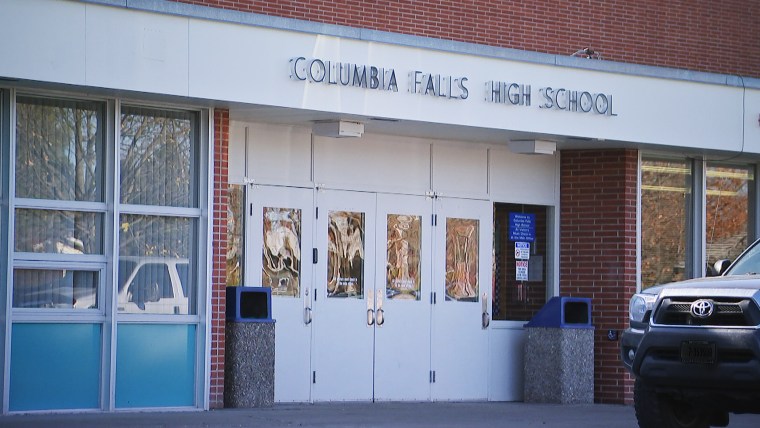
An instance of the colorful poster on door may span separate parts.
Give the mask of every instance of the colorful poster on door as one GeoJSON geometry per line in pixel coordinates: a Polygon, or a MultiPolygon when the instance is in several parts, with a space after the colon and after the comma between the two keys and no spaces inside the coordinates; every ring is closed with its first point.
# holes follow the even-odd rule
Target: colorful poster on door
{"type": "Polygon", "coordinates": [[[301,209],[263,207],[263,231],[262,286],[271,288],[273,296],[285,296],[298,297],[300,293],[301,241],[301,209]]]}
{"type": "Polygon", "coordinates": [[[387,299],[402,300],[420,300],[420,291],[421,281],[420,274],[421,216],[390,214],[387,217],[387,265],[386,270],[387,276],[386,293],[387,299]]]}
{"type": "Polygon", "coordinates": [[[478,271],[479,261],[478,257],[479,241],[479,221],[475,219],[446,218],[446,275],[445,280],[446,300],[467,301],[478,301],[478,271]]]}
{"type": "Polygon", "coordinates": [[[365,225],[364,220],[364,213],[344,211],[330,211],[328,215],[328,260],[327,285],[328,297],[351,298],[363,298],[364,242],[365,225]]]}

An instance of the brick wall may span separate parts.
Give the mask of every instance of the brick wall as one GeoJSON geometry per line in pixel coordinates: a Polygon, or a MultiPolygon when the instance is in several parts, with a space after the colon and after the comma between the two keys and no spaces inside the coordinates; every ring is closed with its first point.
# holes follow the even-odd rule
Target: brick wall
{"type": "Polygon", "coordinates": [[[464,0],[457,1],[437,0],[358,1],[354,0],[174,0],[183,2],[304,20],[525,50],[563,55],[569,55],[581,48],[590,47],[601,53],[604,59],[623,62],[760,77],[760,3],[756,0],[648,0],[626,1],[591,0],[540,0],[526,1],[464,0]]]}
{"type": "Polygon", "coordinates": [[[210,325],[212,338],[211,351],[210,396],[210,408],[223,408],[225,349],[225,323],[227,228],[228,186],[229,109],[215,109],[213,121],[214,131],[214,147],[213,170],[214,179],[213,190],[213,250],[211,296],[211,302],[212,308],[210,325]]]}
{"type": "Polygon", "coordinates": [[[637,171],[638,153],[634,150],[580,150],[561,152],[560,281],[560,295],[590,297],[592,301],[592,320],[595,327],[595,401],[605,403],[630,403],[632,399],[632,381],[619,359],[619,341],[608,341],[606,336],[608,329],[623,330],[628,324],[628,300],[636,290],[636,239],[637,171]]]}

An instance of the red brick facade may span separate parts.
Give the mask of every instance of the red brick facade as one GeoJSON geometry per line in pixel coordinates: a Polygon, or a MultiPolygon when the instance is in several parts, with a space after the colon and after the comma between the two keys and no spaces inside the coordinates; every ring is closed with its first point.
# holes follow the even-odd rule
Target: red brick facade
{"type": "Polygon", "coordinates": [[[630,403],[632,399],[632,381],[619,360],[619,342],[607,340],[607,330],[620,331],[628,325],[627,310],[629,298],[636,291],[637,195],[637,176],[638,154],[636,150],[612,150],[594,151],[581,150],[561,152],[560,273],[560,295],[592,298],[592,320],[595,327],[595,401],[605,403],[630,403]]]}
{"type": "Polygon", "coordinates": [[[470,0],[453,1],[437,0],[360,1],[354,0],[178,0],[183,2],[268,15],[398,33],[562,55],[569,55],[581,48],[590,47],[599,52],[605,60],[748,76],[760,78],[760,3],[756,0],[665,0],[612,1],[600,0],[576,1],[572,0],[494,1],[470,0]]]}
{"type": "Polygon", "coordinates": [[[227,239],[228,175],[229,117],[229,110],[217,108],[214,112],[213,123],[214,128],[213,175],[214,179],[213,190],[213,242],[211,298],[211,320],[210,324],[212,338],[211,349],[210,388],[210,408],[223,408],[225,340],[226,265],[227,239]]]}

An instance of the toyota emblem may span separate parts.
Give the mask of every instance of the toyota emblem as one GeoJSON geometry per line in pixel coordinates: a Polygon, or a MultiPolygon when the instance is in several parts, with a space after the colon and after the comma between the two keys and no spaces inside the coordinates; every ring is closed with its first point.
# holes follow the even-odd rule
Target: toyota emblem
{"type": "Polygon", "coordinates": [[[714,309],[714,305],[712,301],[704,299],[699,300],[695,301],[691,304],[690,311],[693,316],[697,318],[706,318],[710,317],[713,313],[714,309]]]}

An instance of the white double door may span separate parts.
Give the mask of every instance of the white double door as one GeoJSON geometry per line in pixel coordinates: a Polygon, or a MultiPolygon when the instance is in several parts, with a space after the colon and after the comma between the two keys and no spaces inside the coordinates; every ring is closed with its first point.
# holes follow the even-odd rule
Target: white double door
{"type": "Polygon", "coordinates": [[[483,313],[490,298],[490,251],[490,217],[487,205],[480,201],[430,199],[423,196],[259,186],[249,192],[250,210],[246,247],[246,284],[273,286],[272,313],[276,321],[275,400],[281,402],[394,400],[398,401],[487,399],[487,371],[488,335],[483,326],[483,313]]]}

